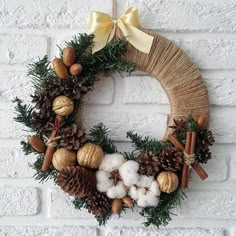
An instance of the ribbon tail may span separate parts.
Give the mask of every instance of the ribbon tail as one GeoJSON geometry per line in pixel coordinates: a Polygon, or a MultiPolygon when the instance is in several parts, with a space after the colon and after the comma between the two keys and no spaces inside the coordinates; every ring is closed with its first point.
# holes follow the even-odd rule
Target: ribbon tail
{"type": "Polygon", "coordinates": [[[121,21],[117,23],[119,24],[118,25],[126,39],[127,39],[127,41],[140,51],[144,53],[149,53],[151,49],[154,37],[149,35],[137,28],[131,25],[125,24],[121,21]]]}
{"type": "Polygon", "coordinates": [[[103,48],[111,41],[114,36],[115,32],[115,27],[111,28],[113,29],[108,30],[104,26],[104,28],[97,29],[93,34],[95,35],[94,42],[94,46],[92,52],[93,53],[94,53],[101,50],[103,48]]]}

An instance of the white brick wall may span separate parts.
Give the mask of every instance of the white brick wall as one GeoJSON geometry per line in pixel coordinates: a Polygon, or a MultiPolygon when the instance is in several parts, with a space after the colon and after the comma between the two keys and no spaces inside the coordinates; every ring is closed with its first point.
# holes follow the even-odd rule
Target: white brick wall
{"type": "MultiPolygon", "coordinates": [[[[96,221],[85,211],[76,211],[70,202],[70,198],[49,182],[44,185],[35,182],[33,178],[33,171],[27,165],[34,160],[34,156],[24,157],[20,149],[19,141],[26,133],[21,132],[22,127],[12,121],[14,113],[11,101],[16,95],[30,101],[29,95],[32,91],[28,80],[25,76],[26,72],[26,65],[39,56],[47,54],[52,58],[58,53],[56,44],[62,45],[63,39],[67,40],[76,33],[87,31],[87,17],[89,10],[97,10],[111,13],[111,0],[82,0],[52,0],[48,1],[32,0],[0,0],[0,7],[0,159],[0,235],[13,236],[31,236],[35,235],[66,236],[155,236],[236,236],[236,91],[236,4],[234,0],[118,0],[118,15],[122,13],[127,6],[137,6],[141,14],[143,25],[147,28],[157,30],[163,35],[174,41],[187,52],[200,69],[202,73],[209,91],[211,107],[211,126],[216,138],[217,143],[213,150],[213,160],[205,167],[210,177],[203,184],[193,172],[188,195],[188,199],[184,201],[182,209],[175,211],[178,215],[167,228],[158,231],[152,228],[146,230],[142,225],[142,219],[137,213],[137,209],[133,212],[128,212],[124,219],[120,219],[115,215],[106,227],[97,227],[96,221]]],[[[110,129],[113,137],[121,148],[130,148],[125,139],[125,131],[131,129],[150,136],[160,138],[164,133],[169,111],[169,106],[167,96],[156,80],[143,73],[135,72],[132,76],[123,78],[117,75],[107,78],[102,78],[96,85],[96,91],[87,96],[82,114],[86,128],[102,120],[110,129]]]]}

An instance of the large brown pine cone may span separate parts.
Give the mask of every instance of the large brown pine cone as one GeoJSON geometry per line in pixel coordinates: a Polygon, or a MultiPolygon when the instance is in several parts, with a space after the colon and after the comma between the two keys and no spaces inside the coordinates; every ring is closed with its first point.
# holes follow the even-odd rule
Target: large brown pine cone
{"type": "Polygon", "coordinates": [[[176,150],[178,149],[171,147],[167,147],[169,148],[164,149],[160,155],[159,154],[160,167],[165,170],[169,171],[173,171],[174,172],[180,170],[181,166],[183,162],[182,155],[181,153],[176,150]]]}
{"type": "Polygon", "coordinates": [[[160,163],[157,156],[156,156],[150,151],[146,152],[148,153],[141,153],[137,156],[136,160],[139,164],[139,170],[138,172],[143,175],[152,176],[154,176],[158,174],[160,170],[159,165],[160,163]]]}
{"type": "Polygon", "coordinates": [[[93,215],[98,215],[106,213],[111,212],[112,203],[112,199],[108,198],[106,194],[96,191],[87,196],[86,200],[85,198],[86,203],[86,207],[90,213],[95,214],[93,215]]]}
{"type": "Polygon", "coordinates": [[[60,171],[57,178],[58,182],[58,184],[62,189],[64,191],[73,196],[85,197],[86,196],[91,193],[95,191],[96,187],[96,178],[95,173],[94,173],[87,169],[83,167],[77,166],[67,166],[60,171]]]}
{"type": "Polygon", "coordinates": [[[60,145],[68,150],[77,150],[87,141],[84,130],[79,128],[76,124],[71,125],[73,126],[62,128],[60,129],[59,134],[61,136],[60,145]]]}

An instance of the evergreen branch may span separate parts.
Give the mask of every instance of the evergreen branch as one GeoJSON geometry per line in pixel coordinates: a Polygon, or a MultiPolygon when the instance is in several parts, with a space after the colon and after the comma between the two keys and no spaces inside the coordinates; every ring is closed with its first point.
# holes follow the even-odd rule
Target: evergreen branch
{"type": "Polygon", "coordinates": [[[34,174],[34,178],[40,182],[38,183],[43,183],[49,180],[49,179],[53,179],[56,184],[58,171],[54,169],[55,168],[51,165],[48,171],[46,172],[41,171],[42,166],[44,158],[44,154],[39,154],[37,160],[31,165],[29,166],[32,168],[37,172],[34,174]]]}
{"type": "Polygon", "coordinates": [[[107,213],[98,215],[95,216],[95,217],[99,224],[99,226],[103,226],[106,225],[107,221],[109,220],[112,215],[112,212],[107,213]]]}
{"type": "Polygon", "coordinates": [[[101,123],[95,126],[90,129],[89,137],[90,141],[91,142],[98,145],[102,148],[105,153],[109,153],[111,154],[117,152],[117,149],[115,145],[111,139],[109,138],[108,134],[109,132],[107,128],[101,123]]]}
{"type": "Polygon", "coordinates": [[[146,218],[146,222],[143,225],[148,226],[152,224],[154,225],[158,228],[161,226],[166,226],[171,220],[171,215],[175,214],[171,212],[174,208],[182,206],[181,205],[181,200],[182,200],[187,196],[182,192],[181,187],[177,187],[179,188],[174,192],[169,194],[163,193],[162,192],[160,202],[157,207],[146,207],[141,210],[140,215],[146,218]]]}
{"type": "Polygon", "coordinates": [[[187,121],[188,123],[188,130],[193,132],[197,132],[198,130],[198,125],[194,118],[193,117],[191,113],[188,117],[187,121]]]}
{"type": "Polygon", "coordinates": [[[33,107],[30,105],[24,105],[22,104],[22,100],[16,97],[13,101],[13,103],[16,103],[15,110],[16,117],[14,117],[14,120],[17,122],[21,123],[27,127],[31,129],[32,129],[32,117],[33,107]]]}
{"type": "Polygon", "coordinates": [[[80,210],[80,209],[85,207],[85,198],[75,197],[75,199],[71,202],[73,203],[75,208],[80,210]]]}
{"type": "Polygon", "coordinates": [[[28,65],[28,71],[27,75],[31,78],[33,86],[37,92],[43,89],[46,83],[49,79],[50,77],[54,76],[54,72],[50,65],[50,62],[47,55],[46,54],[43,58],[38,60],[38,61],[28,65]]]}
{"type": "Polygon", "coordinates": [[[148,136],[144,137],[135,133],[131,131],[130,131],[128,132],[127,133],[127,138],[130,138],[132,143],[134,147],[137,151],[146,152],[151,150],[155,155],[159,155],[161,153],[164,148],[161,144],[161,142],[157,140],[149,138],[148,136]]]}

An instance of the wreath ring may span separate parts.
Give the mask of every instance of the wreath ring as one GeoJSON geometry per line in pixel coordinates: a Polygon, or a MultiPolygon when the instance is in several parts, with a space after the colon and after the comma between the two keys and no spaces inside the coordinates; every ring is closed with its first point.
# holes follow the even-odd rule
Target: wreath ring
{"type": "Polygon", "coordinates": [[[152,224],[158,227],[168,224],[171,219],[171,210],[178,205],[185,195],[183,191],[188,185],[191,169],[194,169],[202,180],[207,179],[207,174],[199,163],[205,164],[211,157],[209,146],[213,146],[214,140],[211,131],[207,130],[209,115],[209,103],[207,90],[199,71],[186,54],[172,42],[156,33],[145,30],[143,31],[155,37],[149,54],[144,54],[132,46],[124,39],[119,37],[120,33],[117,31],[118,38],[109,43],[101,50],[93,54],[94,35],[82,34],[73,38],[64,49],[60,49],[60,57],[53,60],[53,68],[47,56],[29,66],[28,74],[31,78],[35,92],[32,96],[34,105],[23,105],[19,98],[14,99],[16,114],[15,120],[26,126],[32,134],[27,141],[22,141],[22,149],[26,155],[32,153],[36,154],[36,160],[31,167],[36,170],[35,179],[41,182],[51,179],[67,193],[75,197],[73,204],[77,209],[86,208],[89,212],[94,214],[100,225],[105,224],[113,213],[119,214],[128,208],[138,205],[141,209],[140,213],[145,219],[145,226],[152,224]],[[170,101],[171,111],[168,128],[164,139],[160,141],[141,136],[131,131],[126,133],[135,147],[135,151],[130,153],[119,153],[114,143],[109,137],[107,128],[102,124],[94,126],[86,136],[82,126],[77,121],[77,111],[80,107],[83,95],[92,90],[97,75],[101,72],[107,74],[119,71],[132,72],[135,67],[139,70],[146,72],[158,79],[168,96],[170,101]]]}

